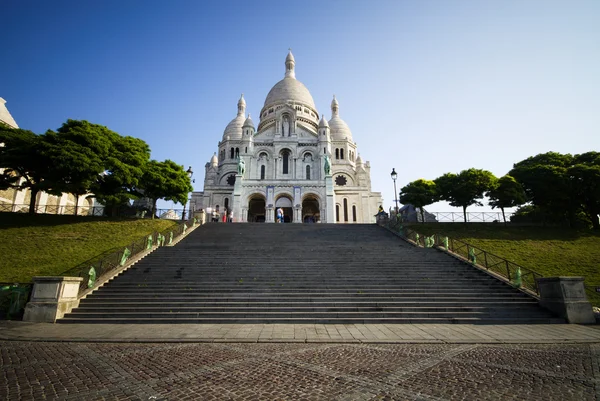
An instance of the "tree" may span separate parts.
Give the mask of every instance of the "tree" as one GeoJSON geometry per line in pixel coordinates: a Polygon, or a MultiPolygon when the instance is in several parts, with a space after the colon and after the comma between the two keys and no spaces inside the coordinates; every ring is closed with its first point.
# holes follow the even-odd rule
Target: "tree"
{"type": "Polygon", "coordinates": [[[50,171],[51,161],[48,155],[48,146],[44,141],[44,137],[27,130],[11,128],[0,126],[0,166],[3,170],[0,174],[0,189],[30,190],[29,213],[34,214],[36,210],[37,195],[41,191],[53,192],[48,178],[50,171]]]}
{"type": "Polygon", "coordinates": [[[489,171],[471,168],[471,169],[461,171],[459,174],[447,173],[433,181],[437,187],[439,196],[441,200],[449,201],[450,205],[463,208],[464,220],[467,223],[466,212],[467,206],[476,205],[483,206],[479,199],[483,198],[485,192],[490,190],[496,182],[495,176],[489,171]]]}
{"type": "Polygon", "coordinates": [[[574,165],[568,168],[567,173],[571,181],[571,188],[574,190],[571,196],[576,198],[580,202],[583,209],[590,220],[594,229],[600,229],[600,225],[598,217],[600,213],[600,153],[596,152],[588,152],[583,154],[574,156],[574,165]]]}
{"type": "Polygon", "coordinates": [[[399,201],[403,204],[411,204],[417,208],[420,208],[422,221],[425,222],[424,212],[423,207],[433,203],[438,200],[436,185],[433,181],[421,179],[418,179],[401,188],[399,201]]]}
{"type": "Polygon", "coordinates": [[[80,196],[89,194],[93,185],[97,182],[100,176],[106,169],[105,162],[109,155],[112,147],[112,143],[105,127],[84,121],[68,120],[56,132],[48,131],[45,135],[47,143],[51,145],[50,154],[52,161],[52,166],[54,187],[64,193],[72,193],[75,197],[75,216],[78,212],[78,205],[80,196]]]}
{"type": "Polygon", "coordinates": [[[526,159],[515,164],[509,174],[513,177],[523,186],[528,200],[538,207],[540,215],[544,217],[544,222],[549,221],[559,222],[566,219],[572,227],[575,223],[577,211],[581,207],[579,202],[573,195],[572,181],[569,176],[568,170],[573,164],[573,156],[569,154],[564,155],[556,152],[547,152],[526,159]]]}
{"type": "Polygon", "coordinates": [[[525,193],[522,186],[510,175],[505,175],[498,180],[496,185],[489,191],[485,194],[491,199],[488,203],[493,208],[501,208],[504,223],[506,224],[505,211],[504,209],[508,207],[515,207],[523,204],[527,201],[525,193]]]}
{"type": "Polygon", "coordinates": [[[150,148],[143,140],[127,136],[123,137],[103,126],[102,131],[110,143],[110,150],[104,162],[104,170],[91,185],[91,190],[95,197],[111,211],[111,215],[115,215],[118,207],[127,204],[132,199],[136,199],[141,195],[138,191],[143,173],[150,156],[150,148]]]}
{"type": "Polygon", "coordinates": [[[184,204],[187,202],[187,197],[189,192],[193,191],[190,179],[183,167],[170,160],[166,160],[163,162],[152,160],[145,165],[144,172],[139,187],[143,192],[144,196],[152,199],[152,218],[156,213],[156,203],[158,199],[172,200],[184,204]]]}

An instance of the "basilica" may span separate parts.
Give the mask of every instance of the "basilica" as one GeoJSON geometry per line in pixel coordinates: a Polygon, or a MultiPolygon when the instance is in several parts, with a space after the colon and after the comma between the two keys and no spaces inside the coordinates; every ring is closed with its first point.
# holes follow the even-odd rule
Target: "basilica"
{"type": "Polygon", "coordinates": [[[318,222],[325,223],[373,223],[382,200],[380,192],[371,192],[370,163],[362,161],[350,129],[341,117],[338,100],[334,96],[331,105],[331,118],[320,117],[310,92],[295,76],[295,60],[290,50],[285,60],[285,77],[272,87],[267,96],[259,116],[258,127],[246,112],[246,103],[242,95],[237,104],[237,116],[226,126],[217,151],[205,167],[204,191],[193,192],[190,206],[194,212],[203,211],[209,214],[216,212],[232,218],[233,222],[276,222],[276,210],[283,209],[283,222],[300,223],[318,222]]]}

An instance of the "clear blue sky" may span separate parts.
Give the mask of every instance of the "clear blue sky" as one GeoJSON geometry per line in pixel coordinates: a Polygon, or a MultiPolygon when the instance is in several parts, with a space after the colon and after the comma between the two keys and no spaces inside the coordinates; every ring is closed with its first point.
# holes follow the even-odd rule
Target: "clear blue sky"
{"type": "MultiPolygon", "coordinates": [[[[2,16],[0,94],[19,126],[39,133],[59,127],[66,119],[85,119],[149,142],[154,160],[168,158],[195,170],[195,190],[202,190],[204,166],[216,149],[226,124],[235,116],[238,97],[242,91],[256,123],[268,90],[283,77],[285,56],[290,46],[296,58],[296,77],[309,88],[320,113],[330,117],[330,102],[334,92],[340,103],[340,115],[349,124],[363,160],[371,161],[373,190],[382,192],[386,209],[393,204],[392,166],[398,170],[398,188],[418,178],[433,179],[445,173],[473,167],[486,169],[501,177],[515,162],[542,152],[578,153],[600,149],[600,0],[581,1],[526,0],[322,1],[125,1],[3,0],[0,10],[2,16]]],[[[438,203],[428,210],[443,211],[454,209],[438,203]]]]}

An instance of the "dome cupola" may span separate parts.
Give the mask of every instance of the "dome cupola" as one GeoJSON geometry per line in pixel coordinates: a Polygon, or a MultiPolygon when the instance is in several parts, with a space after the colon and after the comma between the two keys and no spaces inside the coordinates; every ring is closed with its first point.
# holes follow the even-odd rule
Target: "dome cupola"
{"type": "Polygon", "coordinates": [[[334,94],[331,104],[332,117],[329,121],[331,136],[333,141],[347,140],[352,141],[352,134],[348,126],[345,121],[340,118],[339,113],[339,104],[334,94]]]}
{"type": "Polygon", "coordinates": [[[324,117],[324,115],[323,114],[319,122],[319,128],[329,128],[329,125],[327,121],[324,117]]]}
{"type": "Polygon", "coordinates": [[[250,127],[254,129],[254,124],[252,119],[251,118],[250,114],[248,114],[248,116],[244,122],[243,127],[244,128],[248,127],[249,129],[250,127]]]}
{"type": "Polygon", "coordinates": [[[230,139],[234,140],[242,138],[242,127],[246,118],[244,116],[246,107],[246,103],[242,94],[237,104],[238,108],[238,112],[236,117],[228,124],[224,131],[223,140],[227,140],[230,139]]]}

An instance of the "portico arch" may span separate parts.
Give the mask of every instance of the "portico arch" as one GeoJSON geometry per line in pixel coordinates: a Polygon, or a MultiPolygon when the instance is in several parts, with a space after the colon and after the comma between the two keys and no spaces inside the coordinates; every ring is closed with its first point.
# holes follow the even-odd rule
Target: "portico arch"
{"type": "Polygon", "coordinates": [[[312,194],[308,194],[303,197],[302,204],[302,221],[305,223],[315,223],[320,221],[320,205],[319,200],[317,196],[312,194]]]}
{"type": "Polygon", "coordinates": [[[261,194],[251,194],[248,199],[248,213],[247,222],[265,222],[266,218],[266,198],[261,194]]]}
{"type": "Polygon", "coordinates": [[[288,195],[279,195],[276,200],[275,205],[275,209],[282,208],[284,213],[284,222],[289,223],[293,222],[293,203],[291,197],[288,195]]]}

